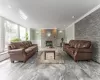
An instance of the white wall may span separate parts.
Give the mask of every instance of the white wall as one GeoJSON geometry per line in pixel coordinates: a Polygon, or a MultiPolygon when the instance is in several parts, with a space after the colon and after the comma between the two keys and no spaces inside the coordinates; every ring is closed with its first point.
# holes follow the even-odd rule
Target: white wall
{"type": "Polygon", "coordinates": [[[4,29],[5,31],[4,24],[4,20],[1,16],[0,18],[0,52],[3,52],[4,50],[5,38],[4,29]]]}
{"type": "Polygon", "coordinates": [[[31,40],[33,44],[38,44],[38,47],[41,47],[41,36],[40,38],[41,33],[40,32],[42,31],[33,29],[30,28],[29,35],[30,35],[30,39],[28,40],[31,40]],[[37,30],[39,33],[36,33],[37,30]]]}
{"type": "Polygon", "coordinates": [[[65,30],[58,29],[57,32],[57,46],[60,46],[61,41],[61,37],[62,39],[63,37],[65,42],[65,30]],[[58,31],[63,31],[61,33],[58,31]]]}
{"type": "Polygon", "coordinates": [[[73,23],[72,25],[71,25],[65,29],[65,42],[67,42],[67,44],[70,40],[75,39],[75,27],[73,23]]]}

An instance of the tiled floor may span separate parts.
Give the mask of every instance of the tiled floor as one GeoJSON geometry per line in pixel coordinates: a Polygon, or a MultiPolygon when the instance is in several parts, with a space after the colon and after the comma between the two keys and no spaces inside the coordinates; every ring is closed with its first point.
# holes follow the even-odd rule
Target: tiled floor
{"type": "MultiPolygon", "coordinates": [[[[85,61],[74,62],[72,58],[71,58],[66,54],[64,54],[65,63],[63,64],[43,64],[37,63],[37,55],[34,56],[25,63],[20,62],[10,63],[10,60],[6,60],[6,61],[0,63],[0,80],[100,80],[100,64],[97,63],[92,61],[89,62],[85,61]]],[[[63,51],[62,54],[64,53],[63,51]]]]}
{"type": "Polygon", "coordinates": [[[7,51],[5,52],[0,53],[0,62],[5,60],[9,58],[9,55],[7,51]]]}

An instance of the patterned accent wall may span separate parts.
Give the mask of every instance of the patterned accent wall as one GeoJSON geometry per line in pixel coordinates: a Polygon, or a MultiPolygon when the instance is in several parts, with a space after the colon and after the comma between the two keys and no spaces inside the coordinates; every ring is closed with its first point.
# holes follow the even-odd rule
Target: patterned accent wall
{"type": "Polygon", "coordinates": [[[100,64],[100,9],[99,9],[95,11],[86,17],[75,24],[75,39],[83,39],[92,41],[93,47],[93,60],[99,62],[100,64]]]}

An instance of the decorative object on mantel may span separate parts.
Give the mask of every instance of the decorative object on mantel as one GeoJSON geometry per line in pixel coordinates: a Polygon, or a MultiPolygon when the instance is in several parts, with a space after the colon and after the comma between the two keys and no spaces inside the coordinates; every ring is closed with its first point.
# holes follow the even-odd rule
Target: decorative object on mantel
{"type": "Polygon", "coordinates": [[[63,47],[64,39],[65,38],[61,38],[60,48],[61,47],[63,47]]]}

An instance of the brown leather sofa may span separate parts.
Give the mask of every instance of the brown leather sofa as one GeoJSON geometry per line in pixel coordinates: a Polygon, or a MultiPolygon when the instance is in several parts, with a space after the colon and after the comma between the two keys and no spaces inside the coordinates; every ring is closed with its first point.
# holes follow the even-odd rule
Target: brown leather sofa
{"type": "Polygon", "coordinates": [[[23,41],[19,42],[10,42],[12,43],[8,45],[8,52],[10,55],[11,62],[14,63],[14,61],[21,61],[25,62],[31,57],[38,51],[38,47],[37,44],[32,44],[32,42],[30,41],[23,41]]]}
{"type": "Polygon", "coordinates": [[[91,60],[92,58],[92,48],[91,41],[81,40],[70,40],[69,44],[67,44],[65,43],[63,47],[63,50],[69,54],[75,61],[82,60],[91,60]]]}

